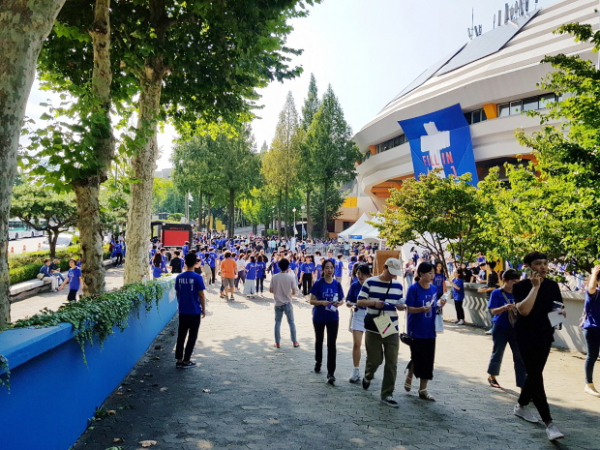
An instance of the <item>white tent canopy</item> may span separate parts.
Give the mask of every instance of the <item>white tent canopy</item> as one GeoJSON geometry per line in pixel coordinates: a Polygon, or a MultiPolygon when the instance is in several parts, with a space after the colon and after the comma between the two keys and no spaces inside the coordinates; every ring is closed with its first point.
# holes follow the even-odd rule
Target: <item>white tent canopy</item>
{"type": "Polygon", "coordinates": [[[379,230],[372,225],[367,223],[366,221],[379,221],[378,217],[371,218],[364,212],[357,222],[339,234],[338,236],[346,240],[361,241],[380,241],[379,230]]]}

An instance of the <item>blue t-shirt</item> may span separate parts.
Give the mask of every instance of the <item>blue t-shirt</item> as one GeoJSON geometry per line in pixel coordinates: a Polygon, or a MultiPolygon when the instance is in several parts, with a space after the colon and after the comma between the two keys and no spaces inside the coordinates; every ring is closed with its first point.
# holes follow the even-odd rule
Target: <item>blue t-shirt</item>
{"type": "Polygon", "coordinates": [[[595,294],[591,296],[588,293],[586,288],[584,310],[586,313],[582,326],[583,329],[594,328],[600,327],[600,292],[598,289],[595,294]]]}
{"type": "Polygon", "coordinates": [[[438,295],[440,298],[443,294],[443,288],[446,278],[444,274],[440,273],[441,274],[436,273],[434,277],[433,283],[435,286],[437,290],[438,295]]]}
{"type": "MultiPolygon", "coordinates": [[[[509,303],[515,303],[513,294],[502,290],[503,289],[496,289],[491,292],[490,298],[488,304],[488,309],[493,309],[501,307],[509,303]],[[509,302],[507,302],[503,295],[502,296],[503,292],[509,302]]],[[[508,316],[508,310],[499,315],[492,315],[492,321],[499,327],[505,327],[512,328],[508,316]]]]}
{"type": "Polygon", "coordinates": [[[460,290],[453,287],[452,288],[453,297],[454,301],[463,301],[465,296],[464,287],[464,280],[460,279],[461,278],[457,278],[452,280],[452,283],[458,286],[459,286],[460,290]]]}
{"type": "Polygon", "coordinates": [[[68,273],[69,285],[69,289],[72,290],[79,290],[80,286],[81,270],[79,267],[77,267],[69,269],[68,273]]]}
{"type": "Polygon", "coordinates": [[[182,252],[184,257],[188,254],[189,250],[189,246],[188,245],[184,245],[182,248],[182,252]]]}
{"type": "Polygon", "coordinates": [[[342,261],[341,260],[338,260],[334,261],[334,276],[337,277],[342,277],[343,275],[343,271],[344,265],[342,261]]]}
{"type": "Polygon", "coordinates": [[[257,263],[255,263],[249,262],[251,263],[246,264],[245,271],[246,269],[246,279],[249,280],[255,280],[257,276],[257,263]]]}
{"type": "Polygon", "coordinates": [[[281,273],[281,271],[279,267],[279,262],[277,261],[272,263],[272,275],[274,275],[280,273],[281,273]]]}
{"type": "Polygon", "coordinates": [[[208,259],[207,260],[209,264],[209,267],[214,268],[215,268],[216,260],[217,256],[215,252],[209,252],[210,258],[208,259]]]}
{"type": "Polygon", "coordinates": [[[436,338],[435,325],[435,317],[438,309],[436,304],[437,300],[437,289],[435,285],[431,284],[428,289],[423,288],[419,283],[414,283],[408,289],[406,297],[406,305],[412,307],[423,307],[430,302],[434,302],[429,312],[425,313],[408,313],[407,328],[408,334],[415,338],[424,339],[436,338]]]}
{"type": "Polygon", "coordinates": [[[289,264],[289,268],[291,272],[295,275],[297,274],[297,270],[299,265],[298,264],[296,261],[291,261],[289,264]]]}
{"type": "Polygon", "coordinates": [[[200,315],[202,312],[199,295],[199,292],[205,290],[205,286],[202,276],[192,271],[186,271],[177,276],[175,283],[175,289],[177,296],[180,314],[187,314],[200,315]]]}
{"type": "Polygon", "coordinates": [[[163,272],[162,263],[160,267],[152,266],[153,276],[154,279],[159,278],[162,276],[163,272]]]}
{"type": "Polygon", "coordinates": [[[265,278],[265,276],[266,264],[263,262],[257,262],[256,265],[256,273],[257,273],[256,277],[259,279],[265,278]]]}
{"type": "MultiPolygon", "coordinates": [[[[346,300],[347,302],[356,305],[358,298],[358,294],[360,293],[362,286],[360,282],[356,281],[351,284],[346,300]]],[[[366,307],[357,307],[360,309],[366,310],[366,307]]]]}
{"type": "Polygon", "coordinates": [[[348,263],[348,271],[351,278],[351,282],[353,282],[357,280],[357,278],[353,276],[352,275],[354,265],[358,263],[356,261],[352,261],[348,263]]]}
{"type": "Polygon", "coordinates": [[[315,271],[315,267],[313,263],[312,262],[310,263],[305,263],[301,264],[300,269],[303,274],[311,274],[315,271]]]}
{"type": "MultiPolygon", "coordinates": [[[[317,300],[324,300],[331,302],[342,301],[344,298],[344,294],[342,286],[337,280],[333,279],[331,283],[326,283],[324,279],[321,279],[316,282],[310,290],[310,294],[314,295],[317,300]]],[[[328,322],[335,321],[339,321],[339,312],[336,307],[333,311],[331,305],[327,306],[315,305],[313,308],[313,321],[328,322]]]]}

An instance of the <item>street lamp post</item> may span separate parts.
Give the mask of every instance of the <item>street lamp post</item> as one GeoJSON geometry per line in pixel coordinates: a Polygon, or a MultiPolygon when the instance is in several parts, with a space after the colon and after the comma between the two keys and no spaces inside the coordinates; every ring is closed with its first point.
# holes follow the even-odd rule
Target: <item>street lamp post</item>
{"type": "Polygon", "coordinates": [[[295,207],[292,209],[294,221],[293,222],[293,232],[294,238],[296,235],[296,222],[295,217],[296,209],[295,207]]]}

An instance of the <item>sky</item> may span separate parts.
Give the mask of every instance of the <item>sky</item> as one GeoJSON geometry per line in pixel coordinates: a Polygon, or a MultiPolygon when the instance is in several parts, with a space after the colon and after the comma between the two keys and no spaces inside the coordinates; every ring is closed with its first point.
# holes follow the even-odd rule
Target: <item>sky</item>
{"type": "MultiPolygon", "coordinates": [[[[444,56],[469,40],[467,30],[472,26],[472,13],[474,25],[481,25],[484,33],[492,29],[494,16],[500,10],[504,11],[505,1],[497,0],[326,0],[310,8],[309,17],[291,21],[294,29],[288,38],[287,46],[303,50],[302,55],[293,58],[292,64],[302,67],[304,71],[301,76],[283,83],[275,82],[257,92],[262,96],[259,103],[265,107],[255,113],[260,117],[252,122],[257,149],[266,141],[269,146],[274,135],[279,113],[283,107],[287,93],[291,91],[299,113],[307,95],[311,72],[316,77],[320,97],[330,83],[353,133],[360,131],[383,107],[424,70],[444,56]]],[[[168,125],[158,139],[161,155],[157,165],[159,169],[172,166],[169,160],[175,132],[168,125]]],[[[41,111],[38,103],[49,97],[48,93],[39,91],[36,84],[31,94],[26,115],[35,118],[41,111]]],[[[557,0],[537,0],[537,8],[549,6],[557,0]]],[[[529,0],[530,10],[536,8],[536,0],[529,0]]]]}

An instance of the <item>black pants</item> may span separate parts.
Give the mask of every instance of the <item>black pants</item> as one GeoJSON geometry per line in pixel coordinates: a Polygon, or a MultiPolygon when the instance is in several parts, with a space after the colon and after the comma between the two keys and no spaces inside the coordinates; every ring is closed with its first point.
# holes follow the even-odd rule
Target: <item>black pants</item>
{"type": "Polygon", "coordinates": [[[327,374],[333,376],[336,369],[336,344],[339,326],[339,321],[323,322],[317,321],[313,321],[316,341],[315,344],[315,358],[316,364],[320,366],[322,364],[323,354],[323,345],[325,329],[327,329],[327,374]]]}
{"type": "Polygon", "coordinates": [[[209,268],[211,269],[212,277],[212,283],[215,283],[216,281],[216,268],[214,267],[209,268]]]}
{"type": "Polygon", "coordinates": [[[456,310],[457,318],[457,320],[464,320],[465,317],[464,312],[463,305],[463,301],[457,301],[455,300],[454,302],[456,310]]]}
{"type": "Polygon", "coordinates": [[[123,262],[123,254],[120,252],[116,254],[116,258],[115,265],[121,265],[123,262]]]}
{"type": "Polygon", "coordinates": [[[256,293],[263,293],[264,287],[264,278],[260,277],[259,277],[257,278],[256,279],[256,293]]]}
{"type": "Polygon", "coordinates": [[[517,335],[517,341],[521,355],[527,374],[518,402],[522,406],[527,406],[532,400],[536,407],[543,421],[547,423],[552,421],[544,386],[543,371],[549,355],[551,347],[551,342],[543,343],[533,341],[532,336],[521,336],[517,335]]]}
{"type": "Polygon", "coordinates": [[[305,296],[309,294],[312,287],[312,274],[308,274],[304,273],[302,276],[302,291],[305,296]]]}
{"type": "Polygon", "coordinates": [[[179,314],[179,321],[175,358],[178,360],[189,361],[193,352],[199,329],[201,319],[201,315],[189,314],[179,314]],[[187,342],[185,345],[185,355],[184,352],[184,344],[186,340],[187,335],[187,342]]]}

